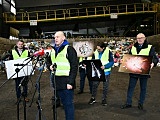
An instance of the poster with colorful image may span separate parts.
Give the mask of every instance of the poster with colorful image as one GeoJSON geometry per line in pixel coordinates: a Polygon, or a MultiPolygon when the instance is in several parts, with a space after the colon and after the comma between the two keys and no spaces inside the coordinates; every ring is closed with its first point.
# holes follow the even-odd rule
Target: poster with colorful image
{"type": "Polygon", "coordinates": [[[77,56],[80,57],[87,57],[92,56],[92,55],[94,51],[94,43],[91,41],[80,41],[78,42],[73,42],[73,46],[75,49],[77,53],[77,56]]]}
{"type": "Polygon", "coordinates": [[[133,55],[128,54],[124,54],[123,58],[122,58],[119,70],[119,72],[131,73],[138,74],[149,74],[150,72],[150,67],[151,67],[150,65],[152,61],[151,57],[147,56],[133,55]]]}

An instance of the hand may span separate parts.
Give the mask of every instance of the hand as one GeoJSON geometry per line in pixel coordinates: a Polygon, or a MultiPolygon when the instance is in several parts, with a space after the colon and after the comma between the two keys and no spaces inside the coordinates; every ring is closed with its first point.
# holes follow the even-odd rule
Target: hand
{"type": "Polygon", "coordinates": [[[67,83],[67,88],[68,90],[73,88],[72,85],[68,84],[67,83]]]}
{"type": "Polygon", "coordinates": [[[105,68],[105,66],[101,66],[101,69],[104,70],[105,68]]]}
{"type": "Polygon", "coordinates": [[[151,67],[150,68],[152,69],[154,65],[154,63],[151,63],[151,67]]]}
{"type": "Polygon", "coordinates": [[[120,64],[123,63],[123,59],[120,59],[119,62],[120,64]]]}
{"type": "Polygon", "coordinates": [[[83,64],[84,67],[86,67],[86,64],[83,64]]]}
{"type": "Polygon", "coordinates": [[[53,71],[53,65],[51,65],[50,68],[51,71],[53,71]]]}

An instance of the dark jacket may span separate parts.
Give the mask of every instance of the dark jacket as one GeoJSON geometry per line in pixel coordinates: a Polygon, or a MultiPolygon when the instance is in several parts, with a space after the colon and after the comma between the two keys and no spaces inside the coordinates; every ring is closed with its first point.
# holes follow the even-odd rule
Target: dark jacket
{"type": "MultiPolygon", "coordinates": [[[[158,61],[158,57],[156,55],[154,47],[152,46],[149,53],[149,56],[152,57],[152,62],[154,63],[154,67],[157,65],[158,61]]],[[[135,48],[136,46],[137,54],[142,50],[140,49],[143,49],[147,48],[149,44],[148,44],[147,40],[145,40],[141,48],[140,48],[138,43],[137,41],[134,45],[135,48]]],[[[149,75],[143,75],[130,73],[129,75],[132,77],[141,77],[145,78],[146,77],[147,78],[151,76],[149,75]]],[[[129,55],[130,54],[132,54],[130,49],[129,55]]]]}
{"type": "MultiPolygon", "coordinates": [[[[55,76],[56,85],[56,89],[59,90],[63,89],[67,89],[67,84],[69,84],[73,86],[74,89],[75,87],[75,81],[77,73],[78,67],[78,63],[77,54],[75,50],[72,46],[68,46],[67,53],[67,55],[66,56],[70,64],[70,71],[69,76],[55,76]]],[[[67,44],[64,44],[67,42],[65,41],[58,49],[55,47],[52,48],[56,51],[56,57],[58,53],[62,51],[67,44]]],[[[51,65],[52,65],[51,57],[49,55],[48,58],[46,60],[47,68],[49,69],[51,68],[49,68],[50,66],[51,65]]]]}

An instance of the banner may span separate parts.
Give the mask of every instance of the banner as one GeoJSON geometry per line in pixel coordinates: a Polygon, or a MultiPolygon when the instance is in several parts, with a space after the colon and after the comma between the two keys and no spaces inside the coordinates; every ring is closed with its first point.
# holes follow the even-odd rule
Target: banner
{"type": "Polygon", "coordinates": [[[101,69],[102,64],[100,60],[84,60],[84,65],[85,63],[86,67],[87,78],[92,81],[105,81],[105,77],[104,70],[101,69]]]}
{"type": "Polygon", "coordinates": [[[92,56],[92,55],[94,51],[94,43],[90,41],[80,41],[78,42],[73,42],[73,46],[75,49],[77,53],[77,56],[80,57],[87,57],[92,56]]]}
{"type": "Polygon", "coordinates": [[[119,70],[119,72],[131,73],[138,74],[149,74],[150,70],[151,65],[150,67],[150,65],[152,61],[151,57],[147,56],[133,55],[128,54],[124,54],[123,58],[122,58],[119,70]]]}

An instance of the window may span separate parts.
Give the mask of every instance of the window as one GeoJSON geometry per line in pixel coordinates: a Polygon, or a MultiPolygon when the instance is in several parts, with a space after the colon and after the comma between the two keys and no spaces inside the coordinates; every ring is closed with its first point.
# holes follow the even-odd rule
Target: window
{"type": "Polygon", "coordinates": [[[16,14],[15,1],[13,0],[11,0],[11,8],[10,10],[13,14],[17,15],[16,14]]]}

